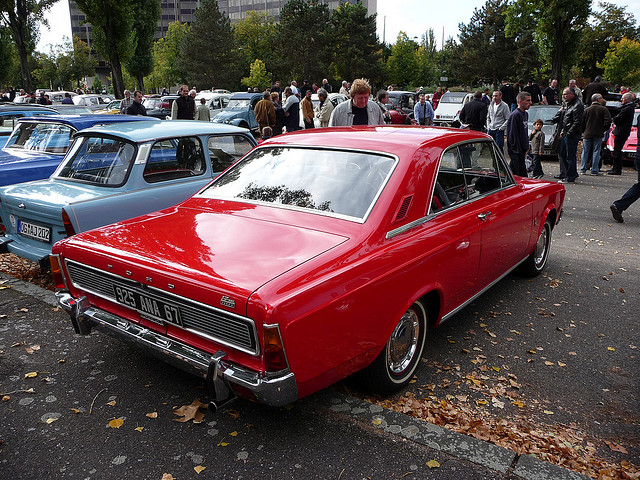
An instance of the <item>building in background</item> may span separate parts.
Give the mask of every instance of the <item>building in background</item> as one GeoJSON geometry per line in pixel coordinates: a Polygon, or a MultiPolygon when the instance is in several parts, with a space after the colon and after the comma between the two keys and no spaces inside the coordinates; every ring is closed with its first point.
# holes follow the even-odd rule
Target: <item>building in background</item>
{"type": "MultiPolygon", "coordinates": [[[[229,16],[231,23],[238,22],[246,17],[247,12],[254,10],[261,13],[266,13],[278,20],[280,11],[289,0],[218,0],[219,9],[229,16]]],[[[191,23],[195,17],[194,12],[201,5],[201,0],[162,0],[160,17],[158,21],[155,37],[157,39],[165,37],[169,24],[178,21],[182,23],[191,23]]],[[[92,48],[91,25],[85,22],[85,16],[73,0],[68,0],[70,15],[72,36],[76,35],[92,48]]],[[[98,56],[98,66],[95,71],[104,86],[108,85],[107,76],[111,73],[108,64],[98,56]]],[[[367,9],[368,15],[376,14],[377,10],[377,0],[360,0],[367,9]]],[[[335,10],[341,3],[357,3],[358,0],[327,0],[326,2],[331,10],[335,10]]]]}

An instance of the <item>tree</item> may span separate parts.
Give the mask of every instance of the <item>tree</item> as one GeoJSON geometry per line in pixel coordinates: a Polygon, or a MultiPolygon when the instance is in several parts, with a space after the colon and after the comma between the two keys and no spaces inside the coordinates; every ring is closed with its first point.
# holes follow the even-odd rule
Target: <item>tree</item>
{"type": "Polygon", "coordinates": [[[242,78],[242,84],[248,87],[257,87],[261,91],[266,90],[272,84],[272,75],[267,71],[264,61],[257,59],[250,66],[250,76],[242,78]]]}
{"type": "Polygon", "coordinates": [[[79,86],[81,80],[85,77],[95,76],[95,68],[97,67],[98,63],[96,58],[92,56],[90,47],[75,34],[72,41],[72,49],[70,53],[71,58],[69,75],[71,79],[76,81],[76,85],[79,86]]]}
{"type": "Polygon", "coordinates": [[[592,78],[603,73],[597,64],[603,60],[611,41],[619,41],[624,38],[640,40],[640,28],[636,27],[636,21],[633,14],[626,11],[626,7],[603,2],[599,2],[599,11],[592,13],[591,20],[584,28],[578,47],[578,56],[577,65],[584,76],[592,78]]]}
{"type": "Polygon", "coordinates": [[[19,62],[17,56],[17,51],[9,29],[0,25],[0,85],[20,85],[20,71],[19,62]]]}
{"type": "Polygon", "coordinates": [[[398,34],[396,42],[391,48],[391,54],[388,60],[388,72],[390,83],[406,88],[414,85],[416,79],[419,75],[420,70],[417,56],[418,44],[401,31],[398,34]]]}
{"type": "Polygon", "coordinates": [[[22,88],[29,92],[33,90],[33,86],[31,78],[28,57],[35,49],[38,37],[37,25],[38,21],[46,25],[47,21],[43,20],[44,14],[57,0],[0,0],[0,17],[3,22],[10,27],[17,51],[20,64],[20,69],[22,81],[22,88]]]}
{"type": "Polygon", "coordinates": [[[186,82],[187,77],[186,73],[178,64],[178,59],[181,55],[181,47],[190,29],[189,24],[177,22],[173,22],[169,24],[165,37],[156,41],[153,46],[153,50],[154,68],[149,80],[151,81],[153,87],[160,87],[173,85],[186,82]]]}
{"type": "Polygon", "coordinates": [[[634,87],[640,86],[640,42],[630,39],[624,38],[618,42],[612,41],[610,46],[602,62],[598,66],[604,69],[605,78],[611,82],[634,87]]]}
{"type": "Polygon", "coordinates": [[[241,53],[243,60],[243,69],[248,69],[251,64],[257,59],[262,60],[268,68],[273,58],[273,46],[275,42],[275,36],[276,28],[274,19],[266,14],[253,11],[249,11],[244,19],[232,25],[233,32],[238,45],[242,46],[241,53]]]}
{"type": "Polygon", "coordinates": [[[240,71],[240,58],[228,16],[219,10],[217,0],[203,0],[201,5],[195,12],[195,19],[181,45],[181,54],[176,60],[178,67],[187,75],[190,82],[208,88],[237,85],[240,71]]]}
{"type": "Polygon", "coordinates": [[[531,25],[535,25],[535,38],[543,57],[547,52],[550,59],[551,75],[557,78],[563,78],[563,67],[571,65],[581,27],[586,21],[590,13],[591,0],[515,0],[507,9],[506,35],[516,36],[521,32],[528,29],[531,25]]]}
{"type": "Polygon", "coordinates": [[[380,82],[382,69],[381,62],[382,51],[376,35],[376,15],[367,16],[367,9],[360,3],[353,4],[349,3],[342,3],[332,12],[329,24],[331,41],[328,45],[329,51],[327,57],[331,59],[329,70],[334,79],[346,79],[350,81],[357,78],[369,78],[373,83],[380,82]]]}
{"type": "Polygon", "coordinates": [[[326,75],[327,67],[326,49],[329,42],[328,28],[330,16],[328,5],[324,2],[313,0],[291,0],[282,7],[280,14],[280,20],[276,27],[276,40],[273,57],[276,77],[292,79],[300,78],[319,79],[326,75]]]}
{"type": "Polygon", "coordinates": [[[135,13],[133,25],[136,45],[135,50],[126,65],[128,72],[136,78],[137,88],[144,92],[144,76],[149,75],[153,69],[153,52],[154,38],[157,26],[157,22],[161,12],[160,4],[160,0],[133,0],[131,5],[135,13]]]}
{"type": "Polygon", "coordinates": [[[76,0],[77,7],[86,15],[86,21],[92,25],[93,45],[97,52],[109,61],[113,86],[116,98],[123,98],[124,85],[122,73],[122,63],[128,61],[136,47],[136,40],[133,28],[135,12],[131,7],[131,0],[76,0]]]}
{"type": "Polygon", "coordinates": [[[422,37],[422,44],[418,47],[417,57],[419,73],[418,83],[425,86],[437,84],[438,72],[440,67],[437,63],[437,49],[434,31],[431,27],[422,37]]]}

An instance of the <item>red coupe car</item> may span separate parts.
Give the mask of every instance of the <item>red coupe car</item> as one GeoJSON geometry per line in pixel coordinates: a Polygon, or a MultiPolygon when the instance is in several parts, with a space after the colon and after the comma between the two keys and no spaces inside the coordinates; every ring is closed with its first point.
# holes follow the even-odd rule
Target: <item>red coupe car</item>
{"type": "Polygon", "coordinates": [[[518,266],[527,275],[539,274],[547,264],[552,232],[561,217],[565,190],[561,184],[513,176],[490,136],[474,131],[425,127],[377,126],[316,129],[275,137],[253,150],[193,197],[175,207],[72,236],[55,244],[51,260],[59,304],[70,313],[74,329],[81,335],[97,328],[147,349],[174,364],[204,377],[217,402],[238,396],[252,398],[269,405],[286,405],[355,373],[366,387],[381,394],[393,393],[408,384],[420,363],[428,328],[448,319],[518,266]]]}

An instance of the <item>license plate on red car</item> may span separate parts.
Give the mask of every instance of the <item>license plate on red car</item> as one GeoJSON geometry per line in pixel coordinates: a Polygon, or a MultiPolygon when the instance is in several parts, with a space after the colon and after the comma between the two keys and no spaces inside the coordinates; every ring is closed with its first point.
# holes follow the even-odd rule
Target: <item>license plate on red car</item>
{"type": "Polygon", "coordinates": [[[51,230],[50,228],[22,221],[18,221],[18,233],[23,236],[43,242],[50,243],[51,239],[51,230]]]}
{"type": "Polygon", "coordinates": [[[182,325],[179,307],[172,304],[119,285],[114,285],[114,293],[116,301],[121,304],[134,309],[141,313],[142,316],[147,317],[153,321],[167,322],[173,324],[182,325]]]}

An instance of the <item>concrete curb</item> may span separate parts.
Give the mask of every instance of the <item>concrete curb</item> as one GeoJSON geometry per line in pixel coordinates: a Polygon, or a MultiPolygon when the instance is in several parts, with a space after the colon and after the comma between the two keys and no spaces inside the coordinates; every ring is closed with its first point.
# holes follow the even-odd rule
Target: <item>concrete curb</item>
{"type": "MultiPolygon", "coordinates": [[[[466,435],[451,431],[436,425],[372,404],[360,399],[329,390],[324,390],[312,396],[311,401],[338,414],[344,415],[359,422],[365,423],[386,432],[501,473],[506,474],[511,468],[513,474],[526,480],[590,480],[588,477],[541,460],[531,455],[519,456],[511,450],[466,435]]],[[[14,290],[24,293],[53,306],[58,306],[53,292],[0,272],[0,285],[10,286],[14,290]]]]}

